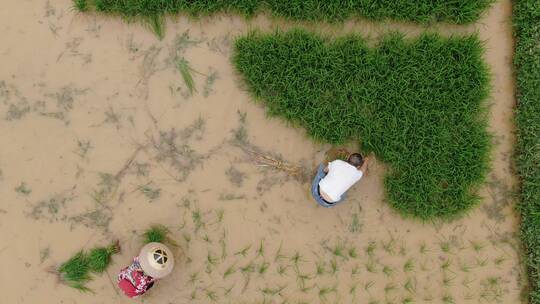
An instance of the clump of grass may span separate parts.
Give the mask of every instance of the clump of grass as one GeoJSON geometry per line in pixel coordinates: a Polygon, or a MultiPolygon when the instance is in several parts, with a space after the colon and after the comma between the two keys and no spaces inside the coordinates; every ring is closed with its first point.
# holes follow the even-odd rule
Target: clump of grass
{"type": "Polygon", "coordinates": [[[193,70],[190,66],[188,61],[184,58],[182,57],[177,60],[177,67],[179,71],[180,72],[185,84],[189,91],[190,95],[192,95],[196,91],[195,86],[194,80],[192,74],[193,70]]]}
{"type": "Polygon", "coordinates": [[[163,15],[157,14],[151,14],[142,19],[143,20],[145,24],[147,24],[151,31],[157,36],[159,40],[163,39],[165,35],[165,19],[163,15]]]}
{"type": "Polygon", "coordinates": [[[516,40],[516,48],[514,62],[517,73],[516,77],[517,91],[517,109],[516,113],[517,135],[518,142],[516,152],[517,171],[521,179],[521,189],[519,207],[521,214],[521,237],[524,243],[530,288],[529,297],[529,302],[533,304],[540,303],[540,237],[540,216],[540,167],[539,163],[540,157],[540,104],[540,49],[538,45],[540,34],[540,7],[537,0],[522,0],[513,2],[513,18],[516,40]]]}
{"type": "Polygon", "coordinates": [[[486,100],[489,93],[489,76],[488,69],[482,58],[483,46],[476,35],[446,38],[435,34],[425,34],[413,39],[406,39],[398,34],[387,35],[372,49],[363,38],[355,35],[332,39],[301,30],[268,34],[253,32],[236,40],[233,62],[255,98],[264,102],[270,114],[280,116],[304,128],[315,139],[336,144],[360,137],[364,152],[374,152],[377,158],[391,166],[385,178],[386,195],[389,203],[404,215],[425,219],[438,218],[448,219],[457,217],[476,205],[479,200],[476,189],[484,182],[489,162],[490,136],[487,131],[486,100]]]}
{"type": "Polygon", "coordinates": [[[106,247],[96,247],[92,249],[87,253],[82,250],[78,252],[68,260],[60,265],[57,270],[61,280],[69,286],[84,292],[93,291],[85,286],[92,278],[89,273],[93,272],[99,274],[105,271],[110,264],[112,255],[117,254],[120,250],[119,242],[117,240],[116,242],[106,247]]]}
{"type": "Polygon", "coordinates": [[[168,237],[169,229],[166,227],[162,225],[153,225],[147,230],[143,233],[144,241],[142,241],[146,244],[154,242],[163,243],[167,241],[168,237]]]}
{"type": "Polygon", "coordinates": [[[90,250],[88,256],[88,264],[90,271],[98,274],[104,272],[110,263],[112,255],[120,252],[119,242],[118,241],[113,244],[107,247],[97,247],[90,250]]]}
{"type": "MultiPolygon", "coordinates": [[[[453,1],[439,0],[368,1],[335,1],[313,0],[267,0],[263,1],[239,0],[175,1],[152,0],[74,0],[76,8],[82,11],[87,11],[89,6],[99,12],[118,15],[129,18],[144,18],[153,23],[158,21],[153,18],[162,19],[164,15],[182,13],[196,16],[214,14],[221,12],[234,12],[250,18],[262,11],[267,11],[275,16],[293,20],[302,20],[335,22],[358,16],[378,20],[387,18],[425,23],[440,21],[461,24],[466,24],[478,20],[481,14],[489,7],[493,0],[457,0],[453,1]]],[[[162,28],[163,24],[159,23],[160,30],[156,31],[155,25],[150,26],[160,39],[163,34],[162,28]]]]}
{"type": "Polygon", "coordinates": [[[78,289],[82,291],[89,291],[89,289],[85,287],[86,283],[92,279],[89,274],[90,270],[88,256],[83,250],[78,252],[67,261],[60,265],[58,272],[62,281],[66,283],[70,286],[74,288],[78,289]]]}
{"type": "Polygon", "coordinates": [[[82,12],[87,12],[89,9],[88,1],[86,0],[74,0],[74,7],[77,11],[82,12]]]}
{"type": "Polygon", "coordinates": [[[15,188],[15,190],[16,192],[27,196],[28,195],[33,191],[27,186],[25,182],[21,182],[21,184],[15,188]]]}

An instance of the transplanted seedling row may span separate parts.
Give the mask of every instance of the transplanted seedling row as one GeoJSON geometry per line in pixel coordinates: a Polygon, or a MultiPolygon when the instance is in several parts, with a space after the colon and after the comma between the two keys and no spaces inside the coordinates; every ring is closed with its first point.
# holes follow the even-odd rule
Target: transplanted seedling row
{"type": "Polygon", "coordinates": [[[482,59],[483,45],[475,35],[470,36],[446,38],[433,34],[425,34],[413,39],[407,39],[397,34],[385,35],[375,47],[369,47],[365,40],[355,35],[333,39],[300,30],[267,34],[255,32],[237,39],[233,62],[245,80],[253,96],[265,104],[270,114],[282,117],[296,125],[306,128],[309,134],[317,140],[337,144],[359,139],[364,152],[374,152],[376,157],[389,165],[385,178],[386,196],[389,203],[403,214],[425,219],[454,217],[467,211],[479,201],[476,191],[484,180],[489,162],[490,137],[488,133],[485,101],[489,93],[489,80],[488,69],[482,59]]]}
{"type": "Polygon", "coordinates": [[[478,20],[480,16],[491,4],[494,0],[410,0],[388,1],[361,0],[351,1],[299,0],[266,0],[262,1],[244,0],[201,0],[193,1],[173,0],[169,1],[157,0],[73,0],[75,8],[82,13],[91,10],[109,14],[115,14],[130,18],[136,18],[144,20],[160,39],[164,34],[164,16],[182,13],[197,16],[208,15],[223,12],[235,12],[247,17],[251,17],[263,11],[270,11],[274,16],[297,20],[325,21],[334,22],[357,16],[378,20],[388,18],[426,23],[431,22],[443,21],[460,24],[470,23],[478,20]]]}
{"type": "Polygon", "coordinates": [[[508,295],[508,283],[502,276],[506,268],[499,268],[507,260],[494,254],[497,244],[470,240],[456,236],[441,236],[439,241],[424,242],[419,244],[407,243],[407,239],[391,234],[360,243],[341,238],[330,238],[314,244],[309,249],[296,247],[286,241],[280,242],[268,237],[231,243],[235,236],[228,233],[224,223],[225,210],[201,210],[196,198],[184,198],[180,204],[181,224],[177,231],[177,238],[186,255],[180,280],[187,288],[186,297],[193,301],[214,302],[240,301],[244,300],[271,303],[332,303],[337,299],[354,302],[361,301],[373,303],[413,303],[419,301],[430,301],[434,303],[459,303],[464,300],[490,303],[504,300],[508,295]],[[455,291],[464,289],[466,294],[455,291]],[[492,266],[488,274],[484,272],[492,266]]]}
{"type": "Polygon", "coordinates": [[[517,166],[521,182],[520,208],[522,221],[521,234],[527,254],[526,262],[528,267],[530,288],[530,303],[535,304],[540,303],[540,237],[540,181],[540,43],[540,2],[536,0],[520,0],[514,2],[514,19],[516,39],[517,40],[516,53],[514,60],[517,72],[517,90],[518,106],[516,120],[518,128],[517,166]]]}

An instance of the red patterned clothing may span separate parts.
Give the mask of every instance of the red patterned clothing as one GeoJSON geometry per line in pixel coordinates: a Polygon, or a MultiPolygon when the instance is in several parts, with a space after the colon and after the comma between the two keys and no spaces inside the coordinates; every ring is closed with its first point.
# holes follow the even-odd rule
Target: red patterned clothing
{"type": "Polygon", "coordinates": [[[135,257],[132,264],[126,268],[122,269],[118,276],[118,286],[128,297],[132,298],[144,294],[147,290],[151,288],[156,280],[152,277],[145,274],[142,269],[139,263],[138,257],[135,257]]]}

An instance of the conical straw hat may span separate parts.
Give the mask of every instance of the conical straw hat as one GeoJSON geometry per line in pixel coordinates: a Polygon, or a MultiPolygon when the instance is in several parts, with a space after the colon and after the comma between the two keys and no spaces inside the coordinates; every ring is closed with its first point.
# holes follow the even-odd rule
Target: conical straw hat
{"type": "Polygon", "coordinates": [[[172,252],[168,247],[161,243],[151,242],[153,243],[149,243],[142,248],[139,255],[139,262],[143,271],[148,275],[154,278],[161,278],[165,277],[170,274],[174,266],[174,258],[172,252]]]}

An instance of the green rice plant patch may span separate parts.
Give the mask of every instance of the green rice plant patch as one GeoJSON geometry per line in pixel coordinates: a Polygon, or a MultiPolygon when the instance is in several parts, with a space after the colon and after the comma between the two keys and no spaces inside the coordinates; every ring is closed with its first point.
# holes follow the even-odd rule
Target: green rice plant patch
{"type": "Polygon", "coordinates": [[[519,207],[521,214],[521,237],[524,244],[529,281],[529,303],[534,304],[540,303],[540,193],[540,25],[540,1],[536,0],[514,0],[513,18],[516,41],[516,51],[514,59],[517,81],[517,105],[516,118],[518,143],[516,153],[517,172],[521,180],[521,189],[519,207]]]}
{"type": "Polygon", "coordinates": [[[191,1],[179,0],[73,0],[75,9],[81,12],[94,11],[102,13],[122,16],[129,20],[136,18],[148,24],[160,39],[164,36],[164,16],[169,15],[185,14],[193,16],[205,16],[220,13],[236,13],[249,18],[263,12],[269,12],[275,17],[296,20],[335,22],[340,21],[353,17],[362,17],[377,20],[389,19],[427,23],[442,21],[459,24],[465,24],[477,21],[483,13],[495,1],[491,0],[397,0],[393,1],[365,0],[336,1],[314,0],[195,0],[191,1]]]}
{"type": "Polygon", "coordinates": [[[58,267],[57,272],[62,282],[63,282],[69,286],[84,292],[92,292],[92,290],[86,287],[86,283],[92,280],[90,273],[93,272],[97,274],[104,272],[111,262],[111,256],[114,254],[119,253],[120,249],[119,243],[118,241],[106,247],[96,247],[90,250],[88,253],[82,250],[78,252],[65,262],[58,267]]]}
{"type": "Polygon", "coordinates": [[[424,34],[417,38],[407,39],[396,33],[384,35],[375,47],[370,47],[365,39],[355,35],[338,38],[327,38],[300,29],[286,32],[263,33],[253,32],[236,40],[233,62],[254,98],[263,102],[269,114],[281,117],[296,126],[305,128],[310,136],[319,141],[338,144],[357,139],[365,153],[373,152],[377,158],[389,166],[384,180],[387,201],[402,214],[426,220],[435,218],[448,219],[461,215],[479,202],[477,191],[482,184],[489,166],[490,136],[487,130],[486,100],[489,94],[489,71],[482,58],[483,46],[476,35],[446,38],[435,34],[424,34]]]}

